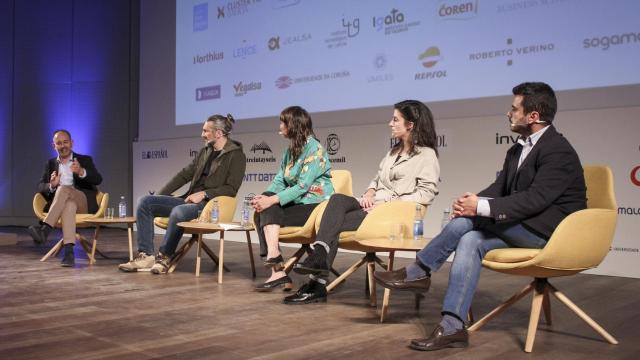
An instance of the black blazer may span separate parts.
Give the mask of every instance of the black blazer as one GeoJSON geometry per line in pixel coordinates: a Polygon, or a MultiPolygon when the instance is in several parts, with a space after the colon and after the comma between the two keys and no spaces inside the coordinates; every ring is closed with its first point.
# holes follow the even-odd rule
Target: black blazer
{"type": "MultiPolygon", "coordinates": [[[[101,184],[102,177],[96,168],[91,157],[89,156],[78,154],[74,152],[73,155],[78,161],[82,168],[86,169],[86,176],[82,179],[74,174],[74,187],[84,193],[87,199],[88,209],[89,213],[95,213],[98,209],[96,198],[97,190],[96,186],[101,184]]],[[[38,185],[38,191],[47,199],[47,204],[44,210],[47,212],[55,194],[55,188],[53,192],[49,191],[49,180],[53,171],[58,171],[59,164],[56,158],[51,158],[46,162],[43,174],[38,185]]]]}
{"type": "Polygon", "coordinates": [[[541,136],[518,170],[517,165],[522,149],[522,145],[516,144],[508,150],[502,170],[495,182],[478,194],[478,196],[493,197],[489,202],[493,222],[521,222],[524,226],[547,239],[549,238],[559,223],[570,213],[586,208],[586,189],[582,167],[578,155],[569,142],[551,125],[541,136]]]}

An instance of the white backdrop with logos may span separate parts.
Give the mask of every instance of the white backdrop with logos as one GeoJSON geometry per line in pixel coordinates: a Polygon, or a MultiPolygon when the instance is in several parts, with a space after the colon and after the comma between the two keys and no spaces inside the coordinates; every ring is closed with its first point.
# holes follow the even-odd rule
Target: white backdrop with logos
{"type": "MultiPolygon", "coordinates": [[[[614,172],[619,217],[616,235],[610,253],[601,266],[590,273],[640,278],[640,235],[640,150],[639,146],[640,122],[628,115],[640,112],[640,107],[559,112],[554,125],[571,141],[580,156],[583,164],[607,164],[614,172]]],[[[433,236],[438,233],[444,209],[450,204],[452,198],[466,191],[478,192],[490,183],[501,168],[505,153],[516,137],[508,128],[506,117],[486,117],[437,120],[441,173],[440,193],[430,207],[425,219],[425,235],[433,236]]],[[[359,197],[375,174],[380,160],[390,146],[389,131],[386,123],[389,119],[380,119],[380,125],[354,126],[316,129],[316,135],[329,151],[333,169],[349,169],[352,173],[354,195],[359,197]]],[[[134,210],[139,197],[160,188],[178,171],[189,163],[203,144],[199,137],[133,143],[133,172],[134,210]]],[[[238,193],[239,197],[264,191],[277,171],[287,141],[279,136],[276,129],[268,133],[245,133],[231,136],[243,143],[247,161],[245,180],[238,193]]],[[[230,234],[229,239],[243,241],[240,236],[230,234]]],[[[240,206],[237,206],[235,219],[240,219],[240,206]]]]}

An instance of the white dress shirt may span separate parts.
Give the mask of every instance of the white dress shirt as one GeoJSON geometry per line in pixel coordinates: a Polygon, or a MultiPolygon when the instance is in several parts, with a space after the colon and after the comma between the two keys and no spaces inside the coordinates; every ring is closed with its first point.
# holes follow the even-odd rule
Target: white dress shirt
{"type": "MultiPolygon", "coordinates": [[[[71,164],[75,158],[73,152],[69,159],[64,164],[58,155],[56,160],[58,163],[58,174],[60,178],[59,186],[73,186],[74,182],[73,173],[71,169],[71,164]]],[[[82,172],[79,178],[83,178],[86,177],[86,170],[82,168],[82,172]]],[[[52,193],[55,189],[49,185],[50,190],[52,193]]]]}

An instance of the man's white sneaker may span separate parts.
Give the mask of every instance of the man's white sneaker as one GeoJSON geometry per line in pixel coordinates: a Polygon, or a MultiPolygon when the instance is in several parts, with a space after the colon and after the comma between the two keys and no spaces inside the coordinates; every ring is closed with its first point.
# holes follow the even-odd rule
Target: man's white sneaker
{"type": "Polygon", "coordinates": [[[132,261],[119,265],[119,270],[127,272],[150,271],[154,264],[155,260],[153,255],[148,255],[142,252],[140,252],[132,261]]]}

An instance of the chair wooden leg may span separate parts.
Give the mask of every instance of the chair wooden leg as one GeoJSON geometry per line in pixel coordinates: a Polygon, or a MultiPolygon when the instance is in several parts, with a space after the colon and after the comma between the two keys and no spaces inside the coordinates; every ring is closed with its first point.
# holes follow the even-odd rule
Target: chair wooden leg
{"type": "Polygon", "coordinates": [[[552,285],[548,283],[547,284],[551,294],[552,294],[565,305],[597,332],[611,344],[618,344],[618,341],[596,322],[583,311],[575,304],[562,293],[559,291],[552,285]]]}
{"type": "Polygon", "coordinates": [[[133,261],[133,248],[132,237],[133,225],[134,224],[130,223],[128,225],[128,239],[129,253],[129,257],[130,261],[133,261]]]}
{"type": "Polygon", "coordinates": [[[85,237],[80,235],[77,235],[77,241],[82,247],[86,253],[88,258],[89,258],[89,264],[93,264],[96,262],[95,257],[92,255],[95,251],[94,246],[95,248],[95,243],[91,244],[87,241],[85,237]]]}
{"type": "MultiPolygon", "coordinates": [[[[219,258],[203,240],[202,244],[202,248],[207,254],[215,264],[217,266],[219,266],[220,262],[219,258]]],[[[230,270],[223,263],[223,271],[226,272],[230,272],[230,270]]]]}
{"type": "Polygon", "coordinates": [[[469,324],[474,324],[474,317],[473,312],[471,307],[470,306],[467,316],[467,320],[469,324]]]}
{"type": "Polygon", "coordinates": [[[544,297],[544,291],[546,284],[546,279],[535,279],[534,292],[532,302],[528,328],[524,351],[528,353],[532,352],[532,350],[539,321],[540,315],[541,310],[544,297]]]}
{"type": "Polygon", "coordinates": [[[250,235],[250,231],[245,231],[246,235],[247,242],[250,259],[251,268],[252,272],[252,277],[256,279],[256,274],[254,258],[251,241],[250,235]]]}
{"type": "Polygon", "coordinates": [[[283,271],[288,274],[292,269],[293,267],[307,251],[310,247],[308,244],[303,244],[301,248],[299,249],[285,262],[283,271]]]}
{"type": "Polygon", "coordinates": [[[468,329],[469,331],[473,331],[477,330],[493,318],[500,314],[510,306],[514,304],[527,294],[532,291],[534,286],[534,281],[527,285],[527,286],[500,305],[476,322],[470,327],[468,329]]]}
{"type": "MultiPolygon", "coordinates": [[[[385,288],[384,294],[383,297],[383,302],[381,311],[380,322],[384,322],[385,319],[387,314],[389,303],[390,293],[390,289],[385,288]]],[[[393,271],[393,270],[395,251],[391,250],[389,253],[389,256],[388,271],[393,271]]],[[[371,273],[371,277],[373,277],[373,273],[371,273]]]]}
{"type": "Polygon", "coordinates": [[[196,263],[195,268],[195,276],[199,278],[200,272],[201,259],[202,243],[202,234],[198,234],[197,239],[196,263]]]}
{"type": "Polygon", "coordinates": [[[388,265],[381,259],[373,253],[372,253],[374,257],[374,261],[380,265],[384,270],[388,270],[388,265]]]}
{"type": "Polygon", "coordinates": [[[224,266],[224,231],[220,231],[219,250],[219,254],[218,275],[218,284],[222,284],[223,280],[224,266]]]}
{"type": "Polygon", "coordinates": [[[366,262],[366,257],[361,258],[361,259],[346,270],[326,287],[327,292],[331,291],[359,268],[366,262]]]}
{"type": "MultiPolygon", "coordinates": [[[[97,241],[99,236],[100,230],[100,225],[98,224],[95,229],[93,239],[91,244],[91,248],[90,259],[93,259],[95,263],[95,255],[97,247],[97,241]]],[[[90,260],[90,264],[92,263],[90,260]]]]}
{"type": "MultiPolygon", "coordinates": [[[[387,264],[381,259],[377,256],[375,252],[367,252],[365,256],[366,261],[369,262],[373,263],[375,269],[375,266],[376,263],[380,266],[385,270],[389,269],[388,268],[387,264]]],[[[370,298],[369,276],[370,275],[368,269],[365,275],[365,294],[370,298]]],[[[373,275],[373,273],[370,274],[373,275]]]]}
{"type": "Polygon", "coordinates": [[[542,306],[544,315],[545,315],[545,321],[547,325],[551,326],[552,324],[551,309],[550,304],[550,300],[549,287],[545,286],[542,306]]]}
{"type": "Polygon", "coordinates": [[[370,306],[375,307],[377,306],[376,285],[373,277],[373,273],[375,270],[375,263],[373,262],[367,261],[367,272],[369,292],[369,296],[370,306]]]}
{"type": "Polygon", "coordinates": [[[365,290],[364,288],[365,296],[368,298],[372,297],[371,296],[369,282],[370,277],[369,274],[369,270],[368,261],[366,261],[365,278],[365,290]]]}
{"type": "Polygon", "coordinates": [[[63,245],[63,239],[60,239],[40,260],[42,262],[46,261],[50,256],[56,256],[59,252],[61,249],[63,245]]]}
{"type": "Polygon", "coordinates": [[[193,245],[193,244],[198,242],[196,237],[193,237],[190,239],[178,249],[171,260],[170,267],[169,265],[168,273],[173,273],[177,265],[186,254],[193,245]]]}

